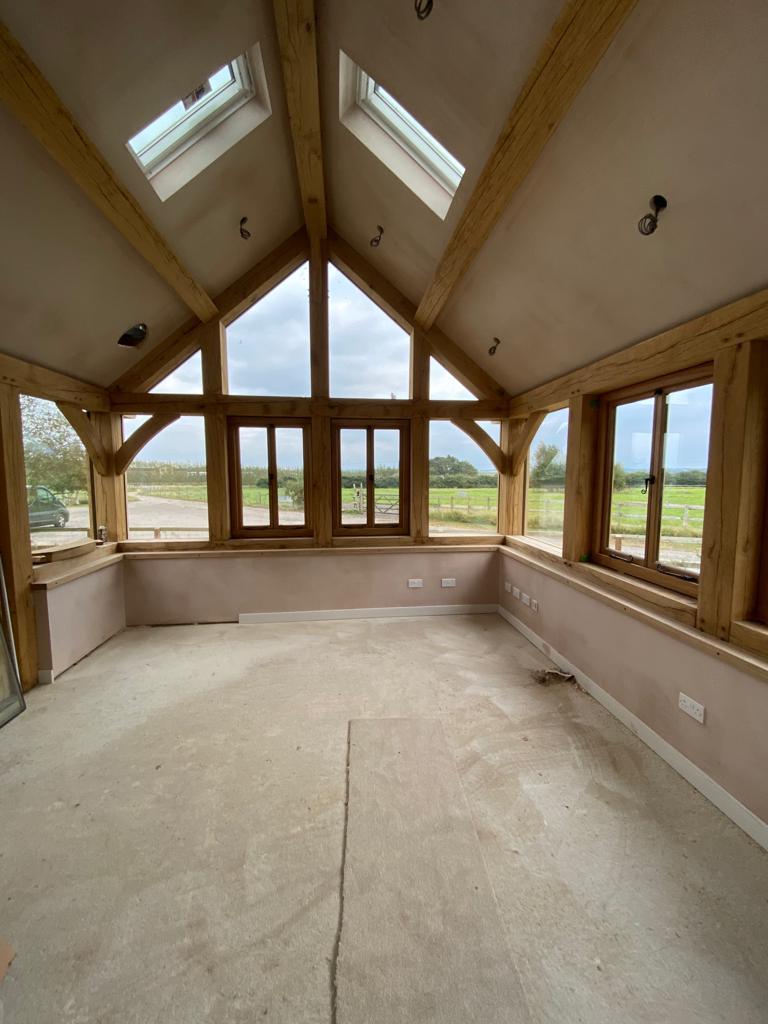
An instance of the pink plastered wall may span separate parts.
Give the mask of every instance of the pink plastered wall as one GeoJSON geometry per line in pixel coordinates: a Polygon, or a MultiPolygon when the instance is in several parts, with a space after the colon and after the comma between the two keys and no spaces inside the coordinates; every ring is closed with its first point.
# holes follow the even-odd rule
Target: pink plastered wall
{"type": "Polygon", "coordinates": [[[765,727],[768,722],[768,683],[589,596],[512,557],[499,555],[499,603],[565,658],[764,821],[768,821],[768,746],[765,727]],[[679,711],[678,695],[682,691],[707,707],[704,726],[679,711]],[[532,612],[503,588],[506,579],[539,601],[538,613],[532,612]]]}
{"type": "Polygon", "coordinates": [[[54,588],[33,591],[38,631],[38,654],[40,671],[57,676],[126,626],[124,594],[123,563],[118,562],[54,588]]]}
{"type": "Polygon", "coordinates": [[[127,554],[124,561],[127,625],[150,625],[236,621],[241,612],[285,612],[448,605],[495,605],[497,601],[497,551],[493,549],[454,551],[399,549],[380,551],[287,552],[283,551],[201,556],[137,558],[127,554]],[[422,589],[408,589],[408,578],[423,578],[422,589]],[[441,578],[456,578],[456,588],[442,589],[441,578]]]}

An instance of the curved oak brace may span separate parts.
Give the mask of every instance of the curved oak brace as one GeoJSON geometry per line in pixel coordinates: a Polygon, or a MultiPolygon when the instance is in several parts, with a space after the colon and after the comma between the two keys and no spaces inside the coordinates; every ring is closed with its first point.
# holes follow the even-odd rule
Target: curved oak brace
{"type": "Polygon", "coordinates": [[[520,472],[527,456],[530,445],[538,429],[546,415],[546,411],[540,411],[532,414],[522,422],[517,432],[512,435],[510,449],[510,472],[514,477],[520,472]]]}
{"type": "Polygon", "coordinates": [[[94,467],[100,476],[109,476],[111,471],[110,458],[97,430],[87,414],[79,406],[62,402],[57,403],[57,407],[81,440],[94,467]]]}
{"type": "Polygon", "coordinates": [[[452,419],[451,422],[460,429],[475,442],[494,465],[498,472],[502,474],[505,472],[506,460],[501,448],[475,420],[463,419],[452,419]]]}
{"type": "Polygon", "coordinates": [[[166,427],[179,418],[179,414],[161,413],[156,413],[136,430],[121,446],[115,455],[115,475],[123,475],[132,462],[149,441],[166,427]]]}

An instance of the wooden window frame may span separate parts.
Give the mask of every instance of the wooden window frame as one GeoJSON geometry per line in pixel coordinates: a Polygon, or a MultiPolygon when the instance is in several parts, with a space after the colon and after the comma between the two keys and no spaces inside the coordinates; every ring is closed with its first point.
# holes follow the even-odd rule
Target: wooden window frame
{"type": "Polygon", "coordinates": [[[669,567],[662,570],[656,567],[660,536],[663,492],[663,463],[667,408],[665,398],[671,392],[713,383],[713,365],[708,364],[613,391],[600,397],[598,468],[596,476],[595,507],[596,511],[592,561],[599,565],[695,598],[699,588],[698,576],[691,580],[692,574],[669,567]],[[654,398],[651,449],[650,476],[654,478],[650,486],[645,536],[646,546],[644,560],[636,561],[630,556],[623,557],[609,547],[609,540],[615,434],[615,415],[617,407],[644,398],[654,398]]]}
{"type": "Polygon", "coordinates": [[[310,496],[311,468],[311,422],[310,418],[266,417],[237,416],[227,418],[227,440],[231,532],[233,538],[295,537],[311,537],[313,533],[310,496]],[[295,526],[279,525],[277,472],[275,430],[282,427],[301,428],[303,432],[304,476],[304,524],[295,526]],[[269,508],[270,520],[268,526],[243,525],[242,474],[239,432],[241,428],[266,428],[267,436],[269,508]]]}
{"type": "Polygon", "coordinates": [[[406,419],[340,419],[332,421],[332,492],[333,536],[399,536],[408,535],[410,531],[410,420],[406,419]],[[367,430],[366,469],[366,511],[367,525],[353,524],[344,524],[342,520],[341,483],[341,433],[343,429],[367,430]],[[375,496],[374,433],[377,429],[400,430],[400,455],[399,524],[375,524],[375,496]]]}

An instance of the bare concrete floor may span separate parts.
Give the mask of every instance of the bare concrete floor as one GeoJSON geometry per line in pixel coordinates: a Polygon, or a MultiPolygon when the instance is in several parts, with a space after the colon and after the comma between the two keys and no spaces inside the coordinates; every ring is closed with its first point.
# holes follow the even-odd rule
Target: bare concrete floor
{"type": "Polygon", "coordinates": [[[763,1024],[768,1018],[768,856],[590,698],[566,683],[543,688],[529,676],[545,659],[495,615],[458,617],[126,630],[47,688],[31,692],[28,711],[0,733],[0,932],[19,952],[0,988],[0,1019],[6,1024],[237,1024],[264,1020],[292,1024],[331,1021],[330,972],[338,924],[347,723],[352,717],[439,716],[467,793],[510,947],[536,1024],[763,1024]]]}

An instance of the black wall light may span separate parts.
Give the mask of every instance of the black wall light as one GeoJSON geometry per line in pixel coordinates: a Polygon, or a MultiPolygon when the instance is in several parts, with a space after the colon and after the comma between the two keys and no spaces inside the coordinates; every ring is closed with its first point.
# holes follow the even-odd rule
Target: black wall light
{"type": "Polygon", "coordinates": [[[384,232],[384,228],[381,225],[377,225],[378,233],[370,239],[369,244],[372,247],[377,248],[381,243],[382,237],[384,232]]]}
{"type": "Polygon", "coordinates": [[[489,347],[488,352],[489,356],[494,356],[501,342],[500,338],[493,336],[493,344],[489,347]]]}
{"type": "Polygon", "coordinates": [[[139,323],[134,325],[124,332],[118,340],[117,345],[125,347],[134,348],[140,345],[145,339],[149,330],[145,323],[139,323]]]}
{"type": "Polygon", "coordinates": [[[651,197],[649,204],[651,213],[644,215],[638,223],[638,229],[641,234],[645,236],[653,234],[656,230],[658,226],[659,217],[662,211],[666,209],[668,205],[667,199],[662,195],[655,195],[651,197]]]}

